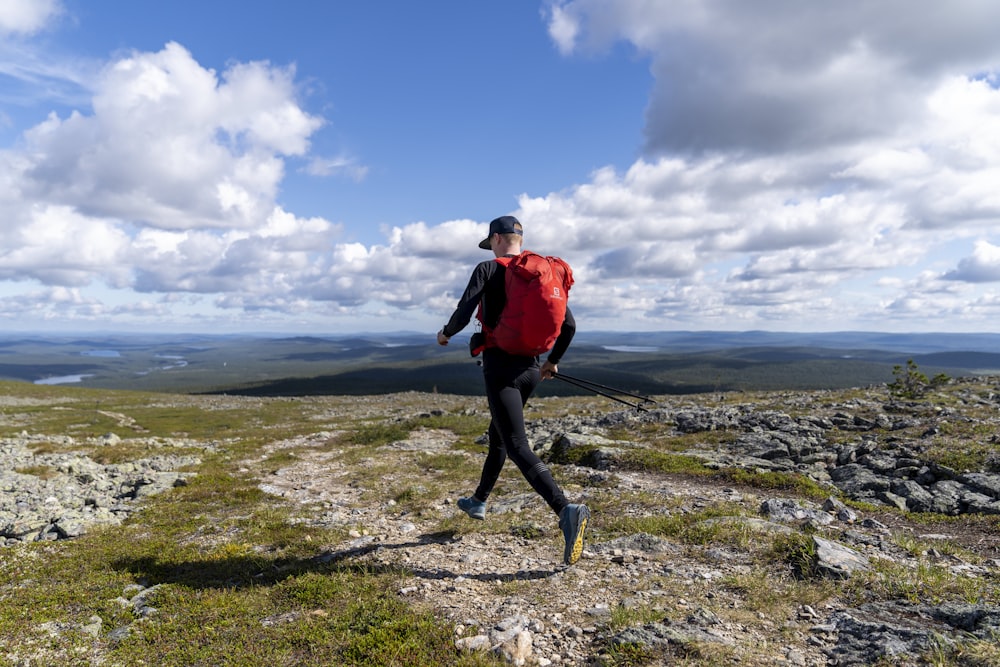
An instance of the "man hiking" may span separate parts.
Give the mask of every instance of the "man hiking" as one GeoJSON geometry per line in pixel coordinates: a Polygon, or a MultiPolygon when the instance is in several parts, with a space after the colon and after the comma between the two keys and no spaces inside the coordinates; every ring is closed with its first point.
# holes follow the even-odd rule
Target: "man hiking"
{"type": "MultiPolygon", "coordinates": [[[[457,505],[473,519],[485,519],[486,502],[509,455],[527,481],[557,515],[565,541],[563,562],[570,565],[578,561],[582,553],[584,533],[591,513],[585,505],[569,503],[547,467],[532,450],[526,434],[523,407],[541,380],[553,378],[558,372],[557,366],[575,334],[575,321],[570,310],[565,307],[566,291],[573,280],[568,265],[555,258],[540,258],[559,262],[569,277],[564,289],[550,288],[562,302],[557,312],[563,321],[555,323],[558,334],[541,367],[537,354],[512,353],[501,348],[493,332],[501,322],[508,296],[508,264],[540,257],[522,250],[523,226],[514,216],[502,216],[490,222],[488,236],[478,247],[494,251],[495,259],[481,262],[475,268],[454,313],[437,335],[438,344],[444,345],[468,324],[477,308],[485,336],[482,363],[486,394],[492,417],[488,432],[489,446],[478,487],[471,496],[459,499],[457,505]]],[[[545,327],[544,317],[527,310],[516,326],[531,328],[545,327]]]]}

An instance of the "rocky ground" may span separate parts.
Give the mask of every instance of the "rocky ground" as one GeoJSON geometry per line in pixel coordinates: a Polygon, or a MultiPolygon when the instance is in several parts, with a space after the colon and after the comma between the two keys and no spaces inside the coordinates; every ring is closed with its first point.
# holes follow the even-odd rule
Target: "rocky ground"
{"type": "MultiPolygon", "coordinates": [[[[650,655],[687,656],[696,664],[714,664],[712,655],[725,655],[740,664],[869,665],[884,657],[900,665],[921,664],[919,656],[971,637],[990,640],[1000,637],[1000,606],[975,602],[878,601],[854,606],[830,598],[820,607],[797,603],[778,621],[748,611],[747,591],[727,585],[753,571],[744,554],[730,546],[691,546],[641,533],[609,539],[592,537],[578,566],[563,567],[556,523],[532,493],[513,494],[490,503],[486,523],[508,513],[523,514],[528,525],[549,535],[550,539],[526,539],[507,533],[436,534],[419,517],[397,511],[392,503],[358,507],[349,472],[329,463],[329,454],[318,454],[274,473],[262,489],[307,504],[319,502],[327,511],[315,521],[348,521],[364,527],[350,542],[328,552],[327,559],[361,559],[385,566],[401,566],[414,574],[398,594],[432,606],[454,622],[458,646],[471,650],[494,650],[515,664],[594,664],[609,647],[635,645],[651,648],[650,655]],[[638,608],[661,619],[613,630],[612,615],[638,608]]],[[[879,434],[916,426],[925,433],[956,413],[936,411],[930,422],[886,414],[882,404],[867,399],[820,409],[813,403],[801,418],[749,404],[695,408],[687,401],[643,413],[619,412],[597,417],[532,421],[531,438],[550,461],[559,461],[576,448],[584,451],[581,465],[557,465],[557,477],[588,476],[629,495],[653,497],[670,512],[689,513],[714,505],[740,505],[756,517],[729,518],[765,535],[821,527],[829,539],[816,536],[815,576],[843,579],[870,568],[872,561],[888,561],[914,570],[930,562],[957,577],[997,579],[1000,568],[1000,535],[993,529],[955,523],[948,534],[930,533],[922,523],[910,520],[906,509],[959,515],[977,512],[1000,514],[1000,474],[964,474],[918,460],[919,443],[879,443],[879,434]],[[671,425],[679,432],[710,432],[726,428],[734,440],[716,448],[687,450],[712,465],[760,471],[795,471],[816,479],[849,498],[871,502],[871,509],[854,510],[832,496],[823,502],[798,499],[697,477],[622,471],[615,464],[616,455],[631,443],[612,441],[598,434],[608,429],[624,432],[652,423],[671,425]],[[929,543],[961,543],[973,558],[948,555],[932,547],[912,554],[891,539],[895,532],[929,543]],[[865,434],[833,448],[828,442],[833,432],[865,434]]],[[[446,452],[452,439],[447,432],[424,431],[385,447],[388,452],[446,452]]],[[[460,489],[440,498],[439,509],[471,522],[453,504],[460,489]]],[[[575,501],[586,502],[593,492],[584,485],[575,501]]]]}
{"type": "MultiPolygon", "coordinates": [[[[531,439],[575,502],[586,502],[596,510],[582,560],[571,568],[561,564],[562,543],[555,519],[508,464],[484,522],[474,522],[455,507],[457,498],[470,492],[476,480],[435,482],[435,472],[415,463],[424,456],[452,452],[457,437],[448,430],[416,428],[405,438],[381,446],[374,458],[399,462],[382,480],[386,488],[416,487],[432,497],[423,511],[410,511],[388,496],[372,503],[364,464],[349,465],[331,430],[269,443],[256,459],[241,462],[242,473],[259,475],[261,490],[296,504],[298,520],[316,526],[347,526],[349,539],[323,547],[317,560],[402,569],[406,574],[397,595],[434,610],[454,626],[456,646],[462,651],[492,651],[514,665],[727,664],[851,665],[996,664],[988,647],[1000,639],[1000,530],[999,398],[993,381],[952,381],[948,402],[889,400],[884,390],[663,398],[651,411],[615,411],[611,403],[590,402],[574,416],[531,418],[531,439]],[[634,465],[635,453],[666,446],[713,469],[800,476],[829,494],[821,497],[752,482],[762,478],[685,474],[634,465]],[[697,528],[719,540],[609,529],[625,518],[650,519],[698,516],[697,528]],[[809,562],[761,564],[761,546],[788,535],[804,539],[809,562]],[[940,449],[949,446],[979,451],[982,467],[968,471],[942,462],[940,449]],[[891,581],[931,576],[959,582],[936,588],[891,581]],[[852,589],[851,580],[900,587],[896,594],[852,589]],[[266,469],[260,464],[285,448],[296,453],[284,466],[266,469]],[[953,518],[927,523],[928,516],[953,518]]],[[[67,454],[31,454],[30,434],[0,442],[3,471],[39,465],[72,473],[74,485],[11,472],[0,474],[0,539],[13,548],[23,541],[65,539],[84,532],[89,522],[119,522],[146,496],[185,482],[177,470],[196,462],[166,453],[126,465],[105,466],[67,454]]],[[[480,399],[427,397],[426,409],[445,413],[475,410],[480,399]]],[[[379,398],[364,402],[370,417],[380,414],[379,398]]],[[[482,452],[465,453],[480,462],[482,452]]]]}

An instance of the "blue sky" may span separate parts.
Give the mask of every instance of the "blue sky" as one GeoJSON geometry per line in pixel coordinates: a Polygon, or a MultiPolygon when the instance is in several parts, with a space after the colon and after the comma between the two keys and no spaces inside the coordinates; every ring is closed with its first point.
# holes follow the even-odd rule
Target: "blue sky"
{"type": "Polygon", "coordinates": [[[582,330],[748,330],[997,331],[1000,295],[1000,6],[987,0],[808,3],[799,2],[584,0],[485,2],[127,2],[123,0],[0,0],[0,325],[8,330],[344,333],[362,331],[437,330],[450,314],[474,264],[490,256],[476,247],[492,217],[511,213],[523,220],[528,248],[565,257],[577,273],[571,303],[582,330]]]}

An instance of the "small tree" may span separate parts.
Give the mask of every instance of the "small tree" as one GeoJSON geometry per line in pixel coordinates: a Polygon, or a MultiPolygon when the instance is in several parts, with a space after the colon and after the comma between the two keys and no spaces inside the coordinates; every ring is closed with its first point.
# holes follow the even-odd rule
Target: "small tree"
{"type": "Polygon", "coordinates": [[[916,399],[923,397],[929,389],[943,384],[949,380],[948,376],[942,373],[937,374],[933,379],[929,379],[926,375],[918,369],[917,364],[909,358],[905,368],[899,365],[894,366],[893,373],[895,380],[887,385],[890,395],[897,398],[916,399]]]}

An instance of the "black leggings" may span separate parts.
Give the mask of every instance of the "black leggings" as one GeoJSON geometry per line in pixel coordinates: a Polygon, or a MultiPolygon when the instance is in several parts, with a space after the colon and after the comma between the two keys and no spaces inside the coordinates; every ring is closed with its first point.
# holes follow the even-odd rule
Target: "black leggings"
{"type": "Polygon", "coordinates": [[[479,500],[486,501],[492,491],[508,455],[532,487],[557,514],[569,503],[554,480],[550,470],[533,451],[526,435],[523,407],[540,381],[540,371],[536,358],[511,355],[497,349],[489,349],[483,352],[483,368],[486,391],[492,418],[489,429],[489,450],[483,468],[480,482],[474,494],[479,500]]]}

